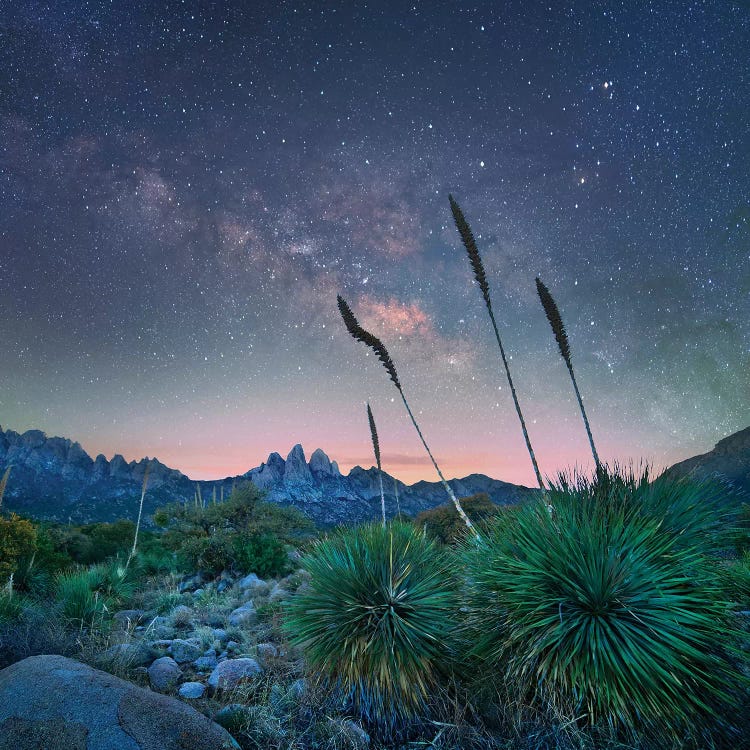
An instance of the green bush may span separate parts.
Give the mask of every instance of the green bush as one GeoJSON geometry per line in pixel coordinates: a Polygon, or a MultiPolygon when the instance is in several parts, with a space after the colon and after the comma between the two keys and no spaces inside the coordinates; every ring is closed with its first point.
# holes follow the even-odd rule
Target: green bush
{"type": "Polygon", "coordinates": [[[254,533],[246,536],[242,535],[237,537],[234,542],[233,555],[233,563],[243,572],[255,572],[260,578],[284,576],[292,570],[286,547],[277,537],[269,533],[254,533]]]}
{"type": "Polygon", "coordinates": [[[23,610],[24,599],[16,594],[5,591],[0,591],[0,625],[13,621],[19,618],[23,610]]]}
{"type": "Polygon", "coordinates": [[[282,507],[263,501],[261,492],[250,482],[236,486],[226,501],[204,505],[192,503],[177,503],[157,510],[154,516],[155,522],[165,530],[161,541],[165,549],[175,551],[181,566],[190,570],[202,570],[215,574],[227,569],[243,572],[255,571],[263,575],[255,566],[261,565],[266,575],[278,574],[285,570],[286,559],[285,544],[301,542],[310,537],[313,527],[312,522],[294,508],[282,507]]]}
{"type": "Polygon", "coordinates": [[[8,518],[0,517],[0,586],[4,585],[11,575],[13,575],[22,556],[33,553],[36,542],[36,530],[31,522],[12,513],[8,518]]]}
{"type": "Polygon", "coordinates": [[[422,711],[440,675],[449,668],[452,656],[452,630],[456,612],[455,581],[447,556],[421,530],[406,524],[372,525],[341,531],[315,544],[301,565],[311,576],[309,585],[300,589],[290,602],[284,627],[290,639],[304,650],[308,664],[346,692],[358,714],[376,728],[392,730],[422,711]]]}
{"type": "MultiPolygon", "coordinates": [[[[419,513],[413,522],[417,527],[426,529],[427,534],[445,544],[453,544],[466,536],[467,528],[464,522],[460,517],[456,508],[452,503],[447,503],[419,513]]],[[[503,511],[500,507],[491,501],[487,493],[479,493],[459,500],[462,506],[472,523],[476,524],[493,517],[503,511]]]]}
{"type": "Polygon", "coordinates": [[[514,686],[520,699],[541,708],[550,706],[587,726],[608,726],[629,734],[640,729],[679,744],[684,732],[698,733],[721,724],[720,713],[730,704],[738,678],[725,647],[731,628],[718,584],[710,574],[711,559],[706,555],[720,540],[711,539],[722,519],[710,489],[661,477],[651,484],[647,477],[605,470],[596,481],[562,478],[544,500],[522,506],[514,515],[500,516],[479,547],[467,545],[465,552],[469,575],[470,637],[480,670],[514,686]]]}

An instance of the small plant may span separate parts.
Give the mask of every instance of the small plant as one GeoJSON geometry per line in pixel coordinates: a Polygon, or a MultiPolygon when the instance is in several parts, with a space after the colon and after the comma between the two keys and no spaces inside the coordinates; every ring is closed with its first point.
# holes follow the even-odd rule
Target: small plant
{"type": "Polygon", "coordinates": [[[420,530],[408,525],[395,522],[385,527],[378,523],[340,532],[316,543],[301,565],[312,576],[309,585],[297,593],[290,603],[284,628],[291,641],[303,648],[309,665],[345,690],[358,714],[374,726],[386,730],[393,730],[423,711],[432,690],[452,660],[451,645],[455,603],[455,584],[449,560],[420,530]]]}
{"type": "Polygon", "coordinates": [[[12,513],[8,518],[0,518],[0,587],[4,586],[13,575],[19,563],[24,556],[33,554],[35,548],[37,533],[33,523],[12,513]]]}
{"type": "Polygon", "coordinates": [[[567,334],[558,308],[549,290],[537,276],[536,280],[537,292],[559,348],[560,353],[569,372],[586,430],[595,463],[598,471],[602,468],[594,442],[591,430],[582,399],[574,373],[567,334]]]}
{"type": "Polygon", "coordinates": [[[478,535],[455,494],[443,475],[427,444],[425,439],[408,403],[399,380],[395,366],[385,347],[379,339],[361,327],[347,302],[339,295],[337,299],[339,310],[347,330],[354,339],[366,344],[374,352],[385,368],[401,397],[408,414],[433,465],[448,495],[466,526],[478,535]]]}
{"type": "Polygon", "coordinates": [[[634,476],[621,476],[600,468],[596,481],[564,478],[551,488],[548,498],[522,506],[514,514],[498,516],[493,530],[478,550],[474,544],[466,549],[470,588],[473,652],[488,673],[497,670],[500,680],[513,685],[520,699],[540,708],[547,705],[589,727],[610,726],[627,734],[641,729],[679,745],[685,732],[719,726],[739,680],[725,646],[732,629],[721,592],[708,567],[709,535],[715,534],[716,505],[708,488],[701,495],[692,484],[661,478],[653,483],[634,476]]]}
{"type": "Polygon", "coordinates": [[[367,413],[371,436],[376,463],[378,471],[379,485],[381,502],[382,524],[386,526],[386,520],[385,499],[383,485],[382,470],[379,443],[376,425],[369,403],[367,403],[367,413]]]}
{"type": "Polygon", "coordinates": [[[467,253],[475,278],[483,297],[493,328],[500,352],[507,379],[526,445],[538,483],[540,488],[544,489],[544,484],[531,443],[515,389],[505,351],[500,336],[493,309],[485,269],[471,229],[464,216],[462,211],[452,195],[449,195],[449,201],[455,224],[467,253]]]}

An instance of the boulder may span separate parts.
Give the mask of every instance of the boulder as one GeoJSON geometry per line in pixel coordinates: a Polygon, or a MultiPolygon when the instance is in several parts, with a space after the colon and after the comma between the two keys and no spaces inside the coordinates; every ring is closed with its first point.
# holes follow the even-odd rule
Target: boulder
{"type": "Polygon", "coordinates": [[[143,667],[151,664],[155,655],[151,649],[145,644],[141,642],[128,643],[116,644],[106,650],[103,655],[105,664],[109,662],[116,665],[126,667],[143,667]]]}
{"type": "Polygon", "coordinates": [[[0,750],[235,750],[239,747],[228,732],[189,706],[177,700],[142,689],[128,682],[65,657],[44,655],[29,657],[0,671],[0,750]]]}
{"type": "Polygon", "coordinates": [[[257,623],[257,613],[252,602],[248,602],[232,611],[229,616],[229,624],[234,627],[242,625],[251,625],[257,623]]]}
{"type": "Polygon", "coordinates": [[[269,584],[265,581],[258,577],[257,573],[251,573],[239,581],[239,586],[242,592],[247,594],[254,595],[265,593],[269,590],[269,584]]]}
{"type": "Polygon", "coordinates": [[[179,690],[179,696],[188,699],[200,699],[205,694],[205,686],[199,682],[187,682],[182,684],[179,690]]]}
{"type": "Polygon", "coordinates": [[[212,688],[225,690],[233,688],[245,680],[254,678],[262,672],[262,668],[256,660],[251,658],[240,658],[236,659],[229,659],[218,664],[208,678],[208,683],[212,688]]]}
{"type": "Polygon", "coordinates": [[[169,655],[155,660],[148,669],[150,683],[154,690],[161,692],[167,690],[176,684],[182,675],[182,672],[176,662],[169,655]]]}
{"type": "Polygon", "coordinates": [[[174,639],[171,644],[170,651],[172,658],[179,664],[194,661],[202,655],[202,651],[200,647],[194,643],[180,639],[174,639]]]}

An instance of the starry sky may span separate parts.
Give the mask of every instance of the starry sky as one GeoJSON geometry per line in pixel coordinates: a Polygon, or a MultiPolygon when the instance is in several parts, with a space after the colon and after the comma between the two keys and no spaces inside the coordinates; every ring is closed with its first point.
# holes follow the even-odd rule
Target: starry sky
{"type": "Polygon", "coordinates": [[[239,474],[299,442],[310,452],[320,446],[345,469],[373,463],[365,406],[369,399],[378,423],[384,469],[408,482],[436,477],[383,367],[344,330],[335,304],[338,292],[393,355],[407,397],[446,476],[481,472],[510,482],[535,483],[486,310],[451,218],[448,193],[460,202],[483,254],[498,323],[542,473],[592,464],[572,388],[534,289],[537,274],[551,288],[566,321],[576,372],[601,457],[650,462],[658,468],[711,448],[717,440],[750,424],[750,3],[742,1],[508,2],[97,2],[0,0],[0,425],[17,430],[36,428],[77,440],[93,455],[153,456],[197,479],[239,474]]]}

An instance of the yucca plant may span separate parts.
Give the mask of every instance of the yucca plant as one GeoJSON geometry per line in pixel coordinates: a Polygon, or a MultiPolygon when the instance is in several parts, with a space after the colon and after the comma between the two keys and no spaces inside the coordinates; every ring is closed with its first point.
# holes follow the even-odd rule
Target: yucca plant
{"type": "Polygon", "coordinates": [[[146,467],[143,478],[139,507],[132,548],[128,556],[125,567],[126,572],[132,559],[136,553],[139,531],[141,523],[143,507],[151,465],[149,462],[146,467]]]}
{"type": "Polygon", "coordinates": [[[406,410],[435,469],[448,495],[466,526],[476,537],[478,535],[455,494],[442,473],[427,443],[406,399],[394,364],[384,345],[378,338],[361,327],[348,304],[339,294],[337,298],[339,310],[347,330],[353,338],[367,345],[375,354],[384,366],[401,397],[406,410]]]}
{"type": "Polygon", "coordinates": [[[382,476],[382,471],[378,436],[375,422],[370,405],[367,402],[367,413],[371,436],[378,472],[380,494],[381,502],[382,524],[386,526],[386,518],[385,501],[382,476]]]}
{"type": "MultiPolygon", "coordinates": [[[[588,728],[607,726],[631,737],[641,731],[680,746],[687,735],[701,736],[722,723],[740,680],[726,646],[732,631],[719,585],[708,573],[707,535],[711,526],[690,483],[662,481],[655,484],[614,475],[603,466],[600,473],[608,473],[610,482],[565,479],[552,485],[548,498],[521,506],[515,514],[501,514],[479,548],[474,545],[465,549],[470,585],[470,641],[485,672],[513,685],[520,699],[543,710],[548,705],[588,728]]],[[[707,488],[706,505],[716,508],[707,488]]]]}
{"type": "Polygon", "coordinates": [[[523,435],[539,487],[544,489],[544,484],[530,439],[512,378],[508,361],[500,336],[493,309],[485,269],[474,237],[461,209],[453,197],[449,194],[449,201],[455,224],[467,253],[475,278],[484,299],[499,348],[508,383],[523,435]]]}
{"type": "Polygon", "coordinates": [[[307,663],[331,684],[339,686],[349,697],[356,712],[374,727],[386,731],[395,730],[421,713],[432,690],[451,662],[452,625],[456,606],[453,567],[446,556],[414,526],[395,521],[384,527],[378,523],[342,531],[317,542],[301,564],[310,575],[310,585],[299,591],[289,605],[284,627],[290,639],[304,650],[307,663]]]}
{"type": "Polygon", "coordinates": [[[546,316],[549,322],[559,348],[560,353],[567,367],[574,389],[581,413],[597,470],[601,470],[601,463],[594,442],[591,430],[573,369],[569,343],[567,335],[562,318],[556,303],[549,290],[537,276],[536,281],[537,291],[546,316]]]}

